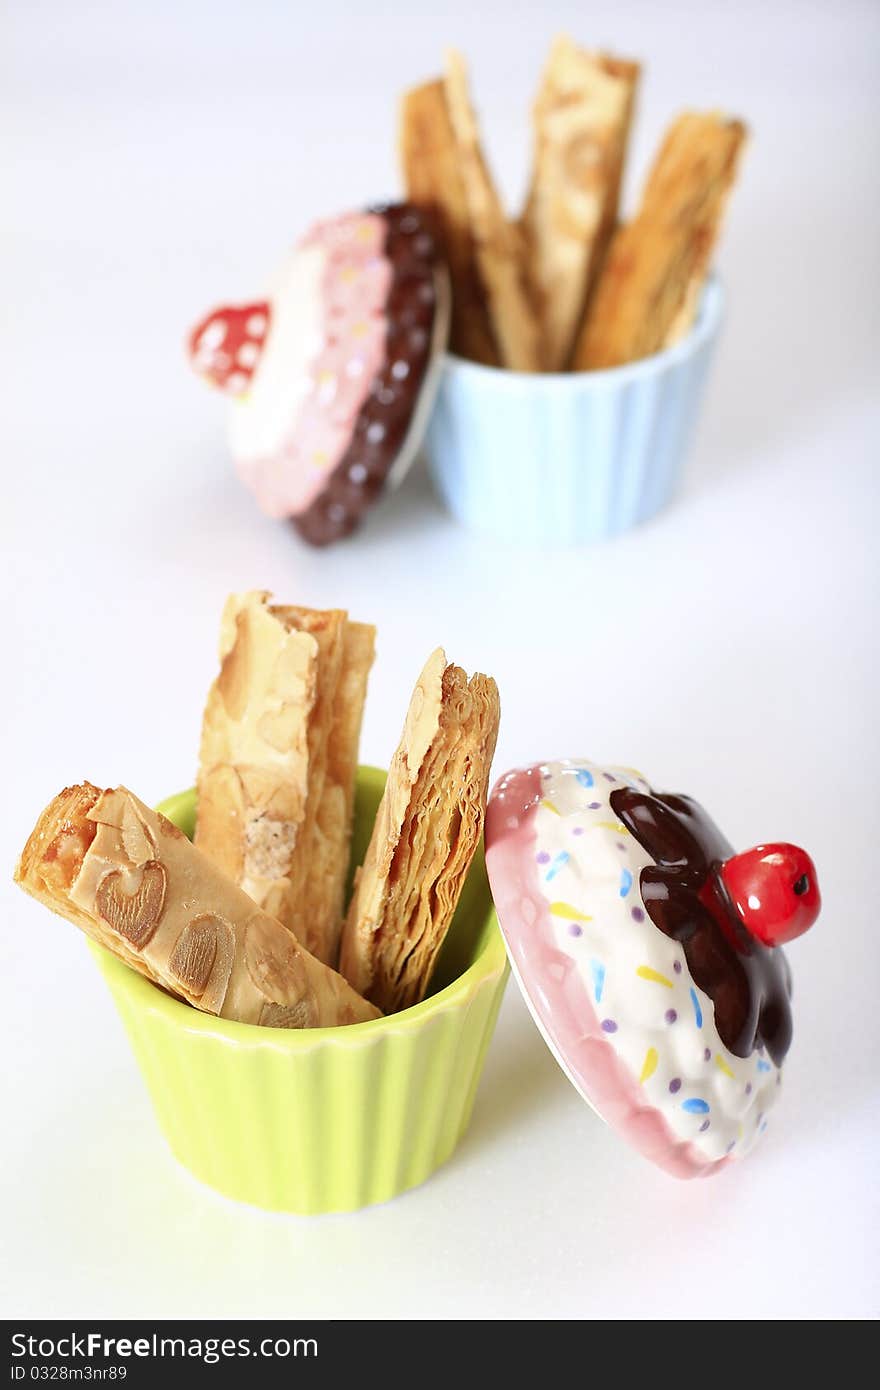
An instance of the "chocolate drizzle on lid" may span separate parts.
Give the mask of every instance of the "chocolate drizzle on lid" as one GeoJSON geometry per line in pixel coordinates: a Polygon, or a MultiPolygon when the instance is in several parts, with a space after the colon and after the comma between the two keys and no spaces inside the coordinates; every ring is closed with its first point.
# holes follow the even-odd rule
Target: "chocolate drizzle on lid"
{"type": "Polygon", "coordinates": [[[721,863],[734,855],[732,847],[700,805],[687,796],[658,793],[646,794],[625,786],[612,792],[610,802],[616,815],[655,862],[641,870],[640,885],[644,905],[655,926],[682,945],[693,980],[713,1001],[717,1031],[731,1053],[745,1058],[764,1046],[775,1064],[781,1065],[791,1043],[790,972],[782,948],[767,948],[749,934],[735,912],[717,872],[721,863]]]}
{"type": "Polygon", "coordinates": [[[386,355],[355,422],[351,441],[341,460],[328,476],[327,484],[306,510],[290,518],[297,531],[314,546],[326,545],[351,533],[381,492],[405,444],[437,346],[434,340],[438,303],[438,279],[445,274],[425,212],[405,203],[370,209],[386,221],[385,256],[391,264],[392,276],[384,311],[387,319],[386,355]]]}

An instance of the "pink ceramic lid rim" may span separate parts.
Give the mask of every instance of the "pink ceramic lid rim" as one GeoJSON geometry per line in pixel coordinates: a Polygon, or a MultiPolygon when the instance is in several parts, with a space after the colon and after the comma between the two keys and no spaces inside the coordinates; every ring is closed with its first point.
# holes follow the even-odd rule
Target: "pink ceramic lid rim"
{"type": "MultiPolygon", "coordinates": [[[[297,250],[319,249],[323,255],[320,287],[323,327],[322,340],[309,360],[306,371],[315,384],[288,423],[283,443],[268,453],[235,456],[238,475],[254,493],[263,512],[278,519],[305,511],[325,489],[327,480],[345,456],[354,437],[358,419],[378,371],[386,359],[387,311],[393,268],[385,253],[386,221],[379,213],[354,213],[316,224],[298,244],[297,250]]],[[[264,355],[273,350],[271,327],[264,355]]]]}
{"type": "Polygon", "coordinates": [[[534,812],[543,794],[539,770],[534,767],[507,777],[504,806],[491,808],[487,836],[486,863],[499,920],[515,976],[529,1010],[565,1074],[591,1107],[641,1153],[673,1176],[687,1178],[717,1173],[730,1159],[707,1160],[693,1143],[677,1139],[659,1111],[645,1102],[643,1090],[603,1034],[594,1006],[571,959],[556,948],[551,919],[535,868],[534,812]],[[499,833],[493,833],[492,809],[508,822],[499,833]],[[515,818],[519,824],[514,828],[508,823],[515,818]]]}

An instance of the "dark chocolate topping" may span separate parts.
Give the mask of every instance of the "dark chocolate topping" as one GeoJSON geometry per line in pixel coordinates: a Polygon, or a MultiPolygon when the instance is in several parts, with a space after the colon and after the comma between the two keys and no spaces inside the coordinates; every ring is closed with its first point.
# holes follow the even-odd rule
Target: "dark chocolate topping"
{"type": "Polygon", "coordinates": [[[696,984],[713,1000],[717,1031],[728,1049],[737,1056],[747,1057],[764,1046],[775,1064],[781,1065],[791,1043],[792,1027],[790,1003],[791,979],[787,961],[781,947],[767,948],[748,932],[733,908],[718,872],[721,863],[733,856],[734,850],[700,805],[687,796],[653,792],[648,794],[626,787],[614,790],[610,799],[614,812],[656,863],[643,868],[639,883],[645,907],[654,925],[683,945],[689,969],[696,984]]]}
{"type": "Polygon", "coordinates": [[[437,311],[437,278],[441,263],[426,214],[410,204],[403,203],[370,209],[385,219],[387,230],[384,254],[391,263],[392,275],[386,307],[387,331],[385,360],[356,419],[351,442],[340,462],[328,477],[327,484],[305,511],[291,518],[298,532],[313,545],[326,545],[351,533],[380,494],[406,439],[435,348],[433,341],[437,311]]]}

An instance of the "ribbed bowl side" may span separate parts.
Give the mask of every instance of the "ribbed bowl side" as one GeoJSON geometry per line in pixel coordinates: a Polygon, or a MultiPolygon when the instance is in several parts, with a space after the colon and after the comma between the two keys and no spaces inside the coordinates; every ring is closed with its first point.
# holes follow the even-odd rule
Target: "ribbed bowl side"
{"type": "MultiPolygon", "coordinates": [[[[227,1196],[265,1208],[306,1214],[350,1210],[383,1201],[425,1180],[452,1152],[466,1126],[509,971],[481,853],[474,860],[436,972],[443,985],[435,996],[400,1014],[349,1028],[296,1031],[243,1026],[203,1015],[165,994],[97,945],[89,944],[113,995],[153,1103],[160,1128],[177,1158],[199,1179],[227,1196]]],[[[358,772],[353,839],[354,863],[362,860],[385,782],[383,771],[363,766],[358,772]]],[[[189,835],[195,825],[196,793],[191,789],[166,799],[159,808],[189,835]]]]}
{"type": "Polygon", "coordinates": [[[721,289],[716,282],[707,288],[701,319],[690,338],[674,349],[626,369],[548,377],[483,369],[448,358],[426,438],[429,464],[437,490],[451,513],[466,526],[506,539],[538,545],[578,545],[613,535],[651,517],[673,497],[698,415],[708,368],[721,317],[721,289]]]}
{"type": "Polygon", "coordinates": [[[159,1125],[176,1157],[200,1180],[230,1197],[265,1208],[306,1214],[349,1210],[384,1201],[424,1181],[451,1154],[465,1129],[506,980],[506,965],[481,980],[470,992],[411,1027],[389,1020],[329,1036],[316,1032],[314,1044],[292,1051],[267,1030],[241,1030],[233,1040],[207,1028],[190,1029],[147,1002],[152,987],[137,979],[135,989],[125,967],[94,947],[112,991],[155,1109],[159,1125]]]}

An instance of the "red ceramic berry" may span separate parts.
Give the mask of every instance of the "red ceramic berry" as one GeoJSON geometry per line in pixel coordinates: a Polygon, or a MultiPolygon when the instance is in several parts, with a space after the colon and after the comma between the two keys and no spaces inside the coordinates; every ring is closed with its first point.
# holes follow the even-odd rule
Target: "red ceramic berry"
{"type": "Polygon", "coordinates": [[[224,307],[213,312],[194,329],[189,340],[189,353],[193,366],[207,380],[234,396],[246,391],[263,348],[270,321],[270,307],[266,300],[239,307],[224,307]]]}
{"type": "Polygon", "coordinates": [[[800,935],[813,925],[821,909],[821,898],[814,864],[809,855],[799,847],[784,842],[759,846],[732,857],[721,865],[720,876],[736,912],[751,935],[768,947],[778,946],[800,935]]]}

